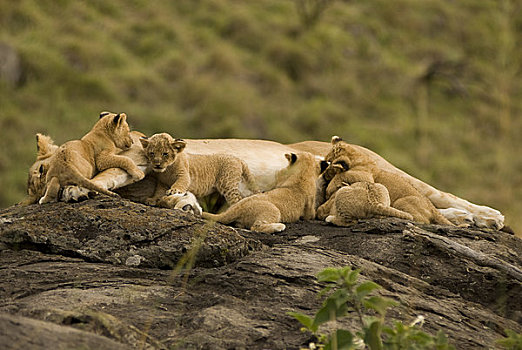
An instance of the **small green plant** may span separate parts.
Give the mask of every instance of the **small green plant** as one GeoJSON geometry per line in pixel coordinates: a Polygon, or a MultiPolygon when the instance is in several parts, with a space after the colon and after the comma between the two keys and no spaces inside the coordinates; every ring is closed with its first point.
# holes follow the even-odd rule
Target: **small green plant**
{"type": "Polygon", "coordinates": [[[520,334],[506,328],[505,332],[507,336],[508,337],[497,340],[497,344],[501,346],[502,348],[510,350],[522,350],[522,334],[520,334]]]}
{"type": "Polygon", "coordinates": [[[341,350],[360,349],[366,347],[372,350],[390,349],[394,350],[403,349],[455,349],[448,342],[444,333],[440,332],[434,337],[420,330],[424,319],[420,316],[408,326],[399,321],[393,321],[393,327],[385,325],[386,312],[389,307],[396,306],[397,302],[387,298],[370,294],[382,287],[371,281],[358,283],[359,270],[353,270],[350,266],[341,268],[328,268],[322,271],[317,275],[318,281],[327,284],[321,291],[320,295],[329,294],[313,318],[301,313],[293,312],[288,313],[305,326],[302,330],[311,332],[317,339],[317,344],[310,344],[310,348],[329,350],[341,350]],[[361,326],[360,330],[354,334],[351,330],[336,329],[330,334],[324,334],[320,332],[320,326],[329,322],[333,322],[347,316],[349,312],[355,314],[361,326]]]}

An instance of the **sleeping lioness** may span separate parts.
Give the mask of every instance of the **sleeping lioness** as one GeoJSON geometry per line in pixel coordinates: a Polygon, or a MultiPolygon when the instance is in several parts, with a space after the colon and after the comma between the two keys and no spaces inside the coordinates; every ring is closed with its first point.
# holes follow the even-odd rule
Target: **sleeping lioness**
{"type": "MultiPolygon", "coordinates": [[[[286,166],[284,154],[299,151],[307,151],[319,157],[325,157],[332,145],[328,142],[308,141],[286,145],[272,141],[244,139],[184,139],[187,143],[185,151],[194,154],[202,154],[225,153],[234,155],[246,162],[255,178],[260,190],[265,191],[275,187],[275,173],[286,166]]],[[[504,227],[504,217],[498,210],[485,206],[477,205],[449,193],[441,191],[431,186],[395,167],[377,154],[366,148],[356,145],[351,145],[356,149],[364,153],[374,160],[378,168],[394,173],[404,178],[433,203],[437,209],[445,209],[444,214],[450,218],[471,215],[476,226],[498,229],[504,227]]],[[[131,178],[123,169],[110,169],[112,173],[109,177],[103,172],[92,179],[98,183],[107,182],[107,189],[113,189],[127,185],[132,182],[131,178]]],[[[141,187],[139,192],[133,192],[134,197],[144,197],[141,192],[146,192],[141,187]]]]}
{"type": "Polygon", "coordinates": [[[68,141],[57,149],[49,159],[48,169],[45,178],[45,193],[39,201],[40,204],[57,201],[60,189],[68,185],[76,185],[111,196],[118,195],[94,183],[90,179],[99,171],[115,167],[123,169],[134,179],[139,180],[143,178],[144,174],[129,157],[116,155],[119,149],[128,149],[132,143],[125,113],[117,114],[106,112],[102,112],[98,121],[89,132],[79,140],[68,141]]]}

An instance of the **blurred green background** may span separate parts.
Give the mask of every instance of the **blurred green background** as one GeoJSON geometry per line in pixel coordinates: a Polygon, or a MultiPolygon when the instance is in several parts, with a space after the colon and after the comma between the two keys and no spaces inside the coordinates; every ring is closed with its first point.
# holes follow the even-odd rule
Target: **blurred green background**
{"type": "Polygon", "coordinates": [[[35,132],[50,134],[58,144],[84,135],[96,121],[100,111],[127,112],[132,127],[148,134],[165,131],[177,137],[194,138],[240,137],[272,139],[283,143],[310,139],[328,141],[333,134],[376,151],[397,166],[436,187],[475,202],[497,208],[506,215],[506,222],[518,233],[522,232],[522,13],[520,0],[354,0],[350,1],[318,0],[100,0],[80,1],[58,0],[0,0],[0,187],[0,206],[7,207],[24,198],[27,172],[35,157],[35,132]]]}

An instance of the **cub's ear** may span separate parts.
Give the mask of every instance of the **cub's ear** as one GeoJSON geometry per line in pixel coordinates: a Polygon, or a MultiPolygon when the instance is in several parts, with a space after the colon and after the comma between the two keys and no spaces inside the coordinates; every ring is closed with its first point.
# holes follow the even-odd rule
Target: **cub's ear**
{"type": "Polygon", "coordinates": [[[121,125],[122,123],[126,121],[127,115],[124,113],[118,113],[113,119],[113,123],[117,126],[121,125]]]}
{"type": "Polygon", "coordinates": [[[329,165],[329,163],[325,160],[321,160],[320,163],[320,173],[322,173],[326,170],[329,165]]]}
{"type": "Polygon", "coordinates": [[[147,148],[148,144],[149,146],[149,141],[147,137],[143,136],[145,137],[140,137],[140,139],[139,139],[141,143],[143,148],[147,148]]]}
{"type": "Polygon", "coordinates": [[[110,114],[110,112],[106,111],[104,111],[100,113],[99,117],[100,119],[110,114]]]}
{"type": "Polygon", "coordinates": [[[335,161],[332,166],[342,171],[348,171],[349,169],[349,165],[343,160],[338,160],[340,161],[335,161]]]}
{"type": "Polygon", "coordinates": [[[290,165],[295,163],[297,159],[297,155],[294,153],[288,153],[286,154],[285,155],[285,156],[289,162],[290,165]]]}
{"type": "Polygon", "coordinates": [[[59,147],[55,145],[54,144],[53,140],[49,136],[38,133],[36,134],[37,152],[37,156],[43,156],[53,152],[59,147]]]}
{"type": "Polygon", "coordinates": [[[337,136],[332,136],[331,140],[331,144],[334,145],[339,142],[344,140],[341,137],[337,136]]]}
{"type": "Polygon", "coordinates": [[[178,152],[181,152],[186,146],[186,141],[185,141],[181,139],[175,139],[174,141],[170,143],[172,148],[174,149],[178,152]]]}

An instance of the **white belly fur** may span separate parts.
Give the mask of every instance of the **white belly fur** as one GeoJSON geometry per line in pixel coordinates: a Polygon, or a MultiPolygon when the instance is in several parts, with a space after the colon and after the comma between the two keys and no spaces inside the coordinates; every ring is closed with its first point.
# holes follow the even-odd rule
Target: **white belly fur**
{"type": "Polygon", "coordinates": [[[185,152],[195,154],[205,154],[224,153],[236,156],[246,162],[249,168],[256,180],[260,190],[265,191],[272,189],[275,185],[275,175],[277,171],[287,166],[288,162],[284,155],[288,153],[296,151],[277,142],[262,140],[226,139],[213,139],[211,140],[186,140],[187,144],[185,152]]]}

